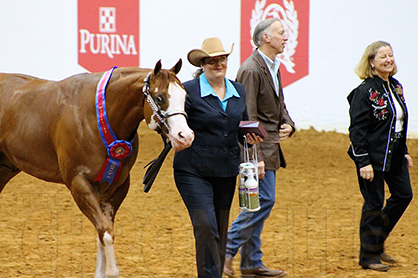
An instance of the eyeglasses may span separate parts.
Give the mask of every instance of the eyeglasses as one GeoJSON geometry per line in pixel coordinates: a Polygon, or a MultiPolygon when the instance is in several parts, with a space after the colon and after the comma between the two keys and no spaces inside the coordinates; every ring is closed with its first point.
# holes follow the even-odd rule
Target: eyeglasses
{"type": "Polygon", "coordinates": [[[224,64],[222,63],[226,63],[227,59],[227,56],[218,56],[220,57],[206,58],[204,61],[205,65],[206,64],[214,65],[218,63],[224,64]]]}

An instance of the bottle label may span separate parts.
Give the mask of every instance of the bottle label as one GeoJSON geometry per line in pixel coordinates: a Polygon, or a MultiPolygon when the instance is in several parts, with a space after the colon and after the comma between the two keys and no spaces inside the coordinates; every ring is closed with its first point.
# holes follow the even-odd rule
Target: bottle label
{"type": "Polygon", "coordinates": [[[247,196],[248,203],[247,206],[248,211],[258,211],[260,208],[259,197],[258,188],[253,188],[255,189],[248,189],[247,196]]]}
{"type": "Polygon", "coordinates": [[[239,207],[242,209],[246,209],[247,207],[247,202],[246,189],[241,187],[239,189],[239,207]]]}

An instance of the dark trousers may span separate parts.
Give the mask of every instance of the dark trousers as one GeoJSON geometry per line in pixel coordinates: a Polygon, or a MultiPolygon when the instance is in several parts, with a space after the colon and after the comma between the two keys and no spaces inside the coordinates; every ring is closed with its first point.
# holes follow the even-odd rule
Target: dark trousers
{"type": "Polygon", "coordinates": [[[236,177],[221,178],[215,177],[203,177],[185,172],[174,170],[174,176],[176,185],[188,210],[192,223],[194,232],[196,253],[196,261],[198,273],[198,277],[213,278],[221,278],[225,259],[226,242],[229,220],[230,209],[234,194],[236,183],[236,177]]]}
{"type": "Polygon", "coordinates": [[[391,165],[395,166],[388,172],[374,171],[374,178],[372,182],[362,179],[359,174],[359,169],[357,166],[357,174],[361,192],[364,198],[360,227],[360,239],[361,243],[359,264],[363,264],[380,263],[380,254],[384,252],[384,242],[406,209],[412,199],[413,195],[410,181],[409,172],[405,157],[401,157],[393,160],[391,165]],[[384,207],[385,189],[384,185],[386,181],[391,195],[384,207]]]}

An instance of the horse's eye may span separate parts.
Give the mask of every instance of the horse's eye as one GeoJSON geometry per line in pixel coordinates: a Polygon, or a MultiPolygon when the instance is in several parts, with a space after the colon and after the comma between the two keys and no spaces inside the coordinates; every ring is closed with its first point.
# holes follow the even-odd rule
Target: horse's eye
{"type": "Polygon", "coordinates": [[[161,96],[156,96],[156,101],[159,105],[163,103],[164,103],[164,98],[161,96]]]}

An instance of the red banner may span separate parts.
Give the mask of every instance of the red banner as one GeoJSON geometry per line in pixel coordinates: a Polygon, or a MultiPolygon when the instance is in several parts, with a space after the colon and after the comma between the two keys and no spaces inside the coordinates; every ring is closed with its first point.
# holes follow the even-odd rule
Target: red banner
{"type": "Polygon", "coordinates": [[[262,20],[273,17],[281,20],[287,34],[288,40],[284,52],[278,56],[281,64],[280,68],[283,86],[284,87],[308,75],[309,67],[309,0],[241,0],[241,63],[249,57],[253,51],[255,47],[252,42],[252,36],[255,26],[262,20]]]}
{"type": "Polygon", "coordinates": [[[91,72],[99,72],[107,70],[114,66],[122,67],[139,65],[139,0],[120,0],[116,1],[110,0],[78,0],[78,63],[91,72]]]}

